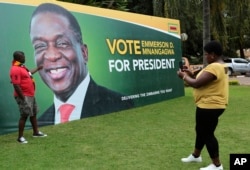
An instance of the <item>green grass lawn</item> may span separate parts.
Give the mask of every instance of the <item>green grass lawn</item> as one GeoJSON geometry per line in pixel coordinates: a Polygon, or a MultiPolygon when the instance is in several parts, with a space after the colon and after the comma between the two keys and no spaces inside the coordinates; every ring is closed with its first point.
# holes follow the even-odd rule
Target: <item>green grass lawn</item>
{"type": "MultiPolygon", "coordinates": [[[[56,169],[61,170],[66,170],[70,169],[75,170],[167,170],[196,170],[211,163],[205,147],[202,154],[203,159],[203,163],[192,163],[186,164],[181,162],[180,159],[189,155],[193,150],[195,134],[194,127],[195,106],[193,100],[191,88],[186,88],[184,97],[179,98],[125,111],[94,117],[59,125],[40,128],[40,130],[48,134],[47,138],[33,138],[31,130],[25,130],[25,137],[29,143],[27,144],[20,144],[16,141],[17,133],[13,133],[0,136],[0,170],[17,170],[21,169],[30,170],[52,170],[56,169]]],[[[225,170],[229,170],[229,155],[232,153],[250,153],[249,140],[250,142],[250,86],[230,86],[230,94],[229,105],[227,109],[221,117],[216,133],[220,146],[221,160],[225,170]]]]}

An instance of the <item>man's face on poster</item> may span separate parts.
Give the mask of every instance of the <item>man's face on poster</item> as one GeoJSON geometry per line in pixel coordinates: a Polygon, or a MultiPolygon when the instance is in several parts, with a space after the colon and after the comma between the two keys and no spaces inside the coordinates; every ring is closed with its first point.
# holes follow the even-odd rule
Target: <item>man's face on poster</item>
{"type": "Polygon", "coordinates": [[[57,94],[64,93],[68,93],[73,94],[72,89],[74,90],[80,82],[84,79],[85,75],[84,71],[86,66],[87,56],[85,47],[78,42],[77,41],[72,30],[70,29],[69,25],[69,21],[63,16],[57,14],[51,13],[41,13],[43,14],[38,14],[33,17],[31,22],[30,33],[31,40],[34,48],[35,54],[35,60],[37,65],[43,65],[43,69],[39,72],[41,77],[46,84],[57,94]]]}

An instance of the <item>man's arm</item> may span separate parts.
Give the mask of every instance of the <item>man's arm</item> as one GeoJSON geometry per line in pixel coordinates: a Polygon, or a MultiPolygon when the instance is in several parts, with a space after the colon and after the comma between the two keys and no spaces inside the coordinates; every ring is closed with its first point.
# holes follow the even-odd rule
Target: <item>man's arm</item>
{"type": "Polygon", "coordinates": [[[15,84],[13,84],[13,86],[15,90],[19,97],[23,100],[25,100],[25,98],[19,85],[15,84]]]}
{"type": "Polygon", "coordinates": [[[39,66],[35,68],[29,71],[31,72],[29,73],[33,74],[42,69],[43,67],[44,66],[39,66]]]}

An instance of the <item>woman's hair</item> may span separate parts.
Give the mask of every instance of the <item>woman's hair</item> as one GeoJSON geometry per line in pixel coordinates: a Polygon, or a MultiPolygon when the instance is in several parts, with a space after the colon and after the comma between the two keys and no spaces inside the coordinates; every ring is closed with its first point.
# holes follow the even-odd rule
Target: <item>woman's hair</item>
{"type": "Polygon", "coordinates": [[[219,56],[221,56],[223,52],[223,51],[222,47],[220,43],[216,41],[212,41],[208,43],[204,46],[204,51],[210,54],[211,53],[213,53],[219,56]]]}

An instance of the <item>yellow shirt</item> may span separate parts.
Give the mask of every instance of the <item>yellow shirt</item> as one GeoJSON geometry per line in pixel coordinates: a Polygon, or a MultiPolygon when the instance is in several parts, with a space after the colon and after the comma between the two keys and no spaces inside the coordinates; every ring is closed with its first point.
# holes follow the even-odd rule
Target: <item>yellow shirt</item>
{"type": "Polygon", "coordinates": [[[197,75],[197,79],[200,76],[203,71],[209,72],[217,77],[217,79],[211,82],[206,85],[199,88],[194,88],[193,93],[196,105],[200,108],[215,109],[225,109],[228,103],[229,88],[228,77],[227,73],[226,72],[226,65],[224,64],[216,63],[212,63],[208,65],[197,75]]]}

